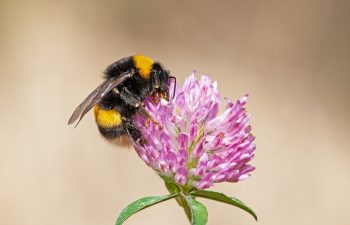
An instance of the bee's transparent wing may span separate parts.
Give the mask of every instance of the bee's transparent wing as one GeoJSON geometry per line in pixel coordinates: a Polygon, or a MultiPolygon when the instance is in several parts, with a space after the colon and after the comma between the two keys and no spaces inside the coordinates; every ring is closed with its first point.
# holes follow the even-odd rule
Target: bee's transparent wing
{"type": "Polygon", "coordinates": [[[87,112],[93,108],[96,104],[98,104],[103,97],[114,88],[121,84],[124,81],[128,78],[132,76],[133,76],[134,72],[132,71],[130,72],[124,73],[117,77],[111,78],[105,81],[94,90],[74,111],[68,122],[68,125],[72,124],[78,120],[78,121],[75,126],[76,127],[87,112]]]}

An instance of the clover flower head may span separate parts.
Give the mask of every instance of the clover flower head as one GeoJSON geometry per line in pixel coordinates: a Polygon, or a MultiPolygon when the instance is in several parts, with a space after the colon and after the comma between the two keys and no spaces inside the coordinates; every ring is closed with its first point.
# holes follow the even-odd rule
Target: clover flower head
{"type": "Polygon", "coordinates": [[[246,179],[255,168],[249,163],[254,156],[255,144],[249,123],[250,115],[246,111],[245,106],[248,95],[244,96],[234,103],[231,99],[225,98],[226,106],[223,112],[219,116],[220,98],[217,82],[204,75],[198,80],[194,73],[186,79],[182,87],[178,87],[175,91],[175,95],[170,97],[170,101],[162,100],[157,102],[146,99],[145,104],[146,109],[159,125],[148,122],[145,118],[140,116],[136,117],[136,123],[147,141],[145,145],[135,144],[134,146],[140,158],[163,178],[187,189],[206,189],[219,182],[236,182],[246,179]]]}

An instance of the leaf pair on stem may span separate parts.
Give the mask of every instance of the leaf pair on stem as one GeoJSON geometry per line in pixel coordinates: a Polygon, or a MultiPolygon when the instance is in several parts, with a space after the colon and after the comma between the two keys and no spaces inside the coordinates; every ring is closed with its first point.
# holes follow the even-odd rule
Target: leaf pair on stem
{"type": "Polygon", "coordinates": [[[159,203],[175,198],[180,206],[183,207],[186,214],[189,220],[192,225],[203,225],[207,224],[208,218],[208,213],[206,208],[203,204],[196,200],[196,197],[209,199],[235,206],[247,212],[253,216],[257,220],[255,212],[238,199],[229,197],[222,193],[212,191],[204,190],[195,190],[188,193],[180,191],[177,186],[167,183],[166,185],[171,194],[163,196],[157,196],[145,197],[137,200],[127,206],[120,214],[116,222],[116,225],[121,225],[127,219],[134,214],[146,208],[159,203]]]}

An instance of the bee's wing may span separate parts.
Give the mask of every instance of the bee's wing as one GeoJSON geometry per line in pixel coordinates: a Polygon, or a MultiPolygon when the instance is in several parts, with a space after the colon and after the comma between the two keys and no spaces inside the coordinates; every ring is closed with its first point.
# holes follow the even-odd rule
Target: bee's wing
{"type": "Polygon", "coordinates": [[[117,77],[111,78],[105,81],[94,90],[74,111],[68,122],[68,126],[78,120],[77,124],[74,126],[76,127],[85,114],[98,103],[99,103],[102,98],[109,92],[114,88],[120,84],[125,80],[133,75],[135,73],[132,71],[130,72],[121,74],[121,75],[117,77]]]}

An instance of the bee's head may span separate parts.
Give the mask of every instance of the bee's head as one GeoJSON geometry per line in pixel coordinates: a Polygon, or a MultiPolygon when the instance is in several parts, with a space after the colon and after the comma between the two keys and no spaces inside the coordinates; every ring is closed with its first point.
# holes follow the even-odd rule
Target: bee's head
{"type": "Polygon", "coordinates": [[[152,70],[153,76],[152,75],[154,91],[155,92],[154,94],[161,98],[168,100],[169,98],[169,86],[171,77],[169,75],[169,71],[168,71],[162,67],[159,63],[154,63],[153,68],[153,72],[152,70]]]}

